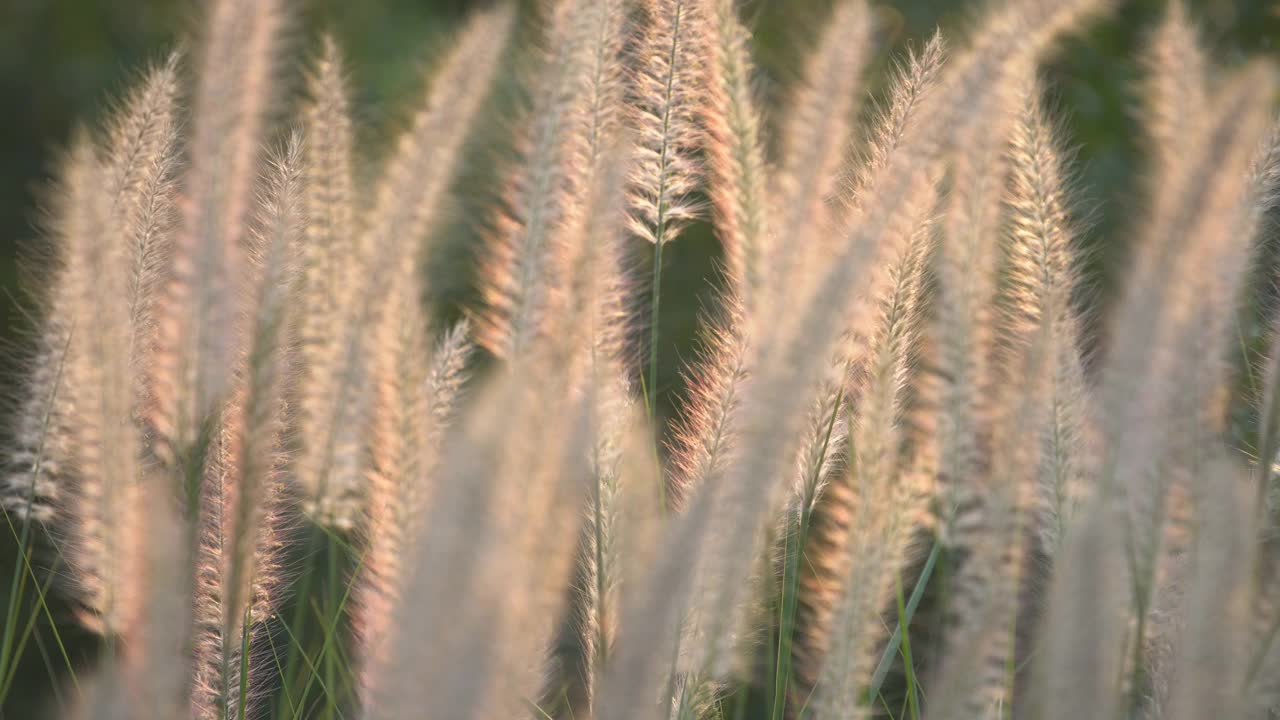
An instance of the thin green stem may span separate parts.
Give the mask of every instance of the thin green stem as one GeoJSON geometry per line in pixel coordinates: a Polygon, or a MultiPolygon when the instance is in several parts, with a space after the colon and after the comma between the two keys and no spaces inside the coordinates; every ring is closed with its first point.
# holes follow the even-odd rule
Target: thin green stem
{"type": "MultiPolygon", "coordinates": [[[[17,578],[16,597],[11,597],[6,619],[5,632],[4,663],[0,667],[4,668],[3,677],[8,678],[10,674],[17,666],[16,659],[10,667],[9,663],[16,626],[17,616],[22,604],[21,599],[25,592],[27,576],[25,573],[19,573],[17,578]]],[[[26,636],[24,635],[15,653],[20,654],[25,645],[26,636]]],[[[25,553],[23,558],[18,558],[17,567],[20,571],[25,559],[25,553]]]]}
{"type": "MultiPolygon", "coordinates": [[[[648,384],[653,408],[656,414],[658,364],[658,344],[660,336],[659,320],[661,295],[662,251],[663,246],[662,237],[664,227],[660,224],[658,230],[658,241],[655,245],[652,279],[652,292],[651,297],[648,384]]],[[[660,199],[660,208],[664,204],[660,199]]]]}
{"type": "Polygon", "coordinates": [[[40,633],[36,633],[34,637],[36,645],[50,682],[50,687],[61,716],[66,716],[68,712],[66,700],[63,695],[59,680],[51,658],[40,633]]]}
{"type": "MultiPolygon", "coordinates": [[[[348,583],[335,609],[333,622],[326,624],[323,642],[320,652],[321,659],[328,658],[334,645],[334,640],[337,634],[336,625],[338,620],[345,611],[354,583],[348,583]]],[[[319,682],[322,691],[333,700],[329,708],[336,710],[337,696],[333,694],[332,685],[319,678],[319,669],[304,655],[311,672],[298,704],[298,709],[304,708],[306,699],[313,684],[319,682]]],[[[348,546],[343,543],[338,539],[325,533],[331,542],[346,550],[348,546]]],[[[356,576],[362,570],[364,558],[362,555],[351,575],[356,576]]],[[[322,623],[326,620],[324,611],[316,611],[322,623]]]]}
{"type": "Polygon", "coordinates": [[[819,454],[810,477],[805,479],[806,496],[798,512],[795,535],[796,543],[793,551],[784,551],[784,570],[781,618],[779,625],[773,704],[771,716],[772,720],[782,720],[785,714],[788,686],[791,674],[793,637],[798,600],[800,565],[810,524],[813,498],[808,496],[808,488],[816,488],[829,451],[835,425],[843,404],[844,390],[842,385],[837,391],[830,415],[827,419],[819,454]]]}
{"type": "Polygon", "coordinates": [[[801,538],[805,531],[805,513],[801,509],[800,516],[795,522],[795,533],[789,529],[784,532],[784,573],[781,600],[778,607],[779,620],[778,639],[776,650],[773,696],[771,719],[780,720],[785,711],[786,699],[786,689],[790,679],[789,663],[791,634],[793,630],[795,594],[792,588],[797,582],[800,548],[803,542],[801,538]],[[797,547],[792,547],[793,537],[797,547]]]}
{"type": "MultiPolygon", "coordinates": [[[[31,471],[31,481],[27,490],[27,511],[22,518],[18,552],[18,560],[15,564],[11,583],[3,637],[0,641],[0,677],[6,676],[11,662],[13,635],[25,585],[24,567],[29,568],[29,551],[31,516],[35,499],[35,488],[43,469],[44,453],[54,405],[61,384],[72,335],[70,330],[61,352],[41,423],[41,430],[35,459],[31,471]]],[[[7,510],[4,514],[11,527],[7,510]]]]}
{"type": "MultiPolygon", "coordinates": [[[[296,711],[297,705],[293,701],[288,682],[284,666],[281,662],[274,640],[273,634],[269,632],[265,634],[271,651],[277,674],[277,677],[281,679],[280,685],[282,698],[288,703],[290,718],[296,711]]],[[[283,706],[280,706],[274,717],[284,717],[283,706]]]]}
{"type": "MultiPolygon", "coordinates": [[[[916,680],[910,645],[909,633],[902,633],[901,649],[906,675],[907,691],[907,701],[909,705],[911,720],[919,720],[920,716],[916,688],[916,680]]],[[[902,586],[901,575],[899,574],[896,579],[896,597],[899,620],[899,627],[909,627],[910,617],[907,613],[902,586]]],[[[923,583],[918,583],[918,587],[923,583]]]]}
{"type": "MultiPolygon", "coordinates": [[[[319,679],[321,672],[312,661],[307,653],[302,653],[301,658],[306,664],[309,671],[309,679],[306,689],[310,689],[311,683],[318,682],[326,696],[332,696],[323,679],[319,679]]],[[[304,693],[291,716],[295,720],[300,720],[304,715],[305,704],[307,693],[304,693]]],[[[286,624],[285,631],[290,637],[293,646],[301,648],[301,642],[286,624]]]]}
{"type": "MultiPolygon", "coordinates": [[[[657,211],[655,219],[654,238],[655,244],[651,302],[648,386],[651,397],[651,417],[656,417],[658,378],[658,352],[662,263],[662,252],[666,239],[668,206],[666,200],[670,159],[670,132],[675,79],[678,63],[677,55],[680,44],[681,23],[683,7],[677,4],[673,22],[671,45],[669,53],[663,102],[662,131],[662,143],[660,151],[657,196],[657,211]]],[[[665,508],[666,502],[665,483],[660,486],[661,506],[665,508]]]]}
{"type": "Polygon", "coordinates": [[[747,696],[748,690],[740,686],[735,703],[735,707],[734,720],[745,720],[747,707],[747,696]]]}
{"type": "Polygon", "coordinates": [[[250,644],[250,632],[252,621],[252,603],[250,602],[246,608],[242,623],[242,634],[241,643],[239,689],[238,697],[237,720],[245,720],[247,704],[250,644]]]}
{"type": "MultiPolygon", "coordinates": [[[[315,527],[308,542],[306,553],[308,570],[303,574],[295,596],[298,600],[291,623],[284,624],[292,638],[292,628],[300,628],[305,619],[305,598],[310,596],[315,565],[310,555],[320,546],[324,536],[323,530],[315,527]]],[[[282,676],[282,683],[287,687],[292,684],[298,663],[300,649],[302,656],[306,655],[305,647],[296,642],[290,645],[282,676]]],[[[285,717],[283,703],[284,697],[278,702],[277,717],[285,717]]],[[[295,713],[304,707],[300,699],[294,707],[295,713]]]]}
{"type": "Polygon", "coordinates": [[[1145,634],[1146,614],[1145,609],[1141,609],[1137,614],[1137,627],[1131,655],[1131,671],[1129,701],[1129,717],[1136,717],[1141,705],[1146,683],[1145,674],[1143,670],[1143,638],[1145,634]]]}
{"type": "MultiPolygon", "coordinates": [[[[21,559],[27,574],[36,590],[38,606],[34,611],[43,613],[59,649],[66,668],[76,690],[80,690],[74,666],[70,660],[56,623],[46,601],[47,592],[65,561],[60,547],[55,544],[54,547],[57,554],[52,565],[48,570],[43,584],[39,581],[30,562],[30,552],[24,553],[21,559]]],[[[16,664],[9,668],[9,674],[0,690],[0,706],[3,706],[13,679],[16,664]]],[[[14,528],[11,517],[6,512],[4,515],[11,534],[17,540],[19,532],[14,528]]]]}
{"type": "Polygon", "coordinates": [[[877,695],[892,665],[894,657],[899,651],[909,629],[910,624],[940,557],[942,547],[940,538],[935,540],[929,555],[896,627],[874,672],[868,688],[868,697],[873,698],[877,695]]]}
{"type": "MultiPolygon", "coordinates": [[[[329,640],[337,632],[336,628],[339,618],[335,611],[336,601],[336,593],[339,581],[339,575],[336,544],[330,539],[328,546],[328,578],[325,607],[325,613],[335,612],[332,618],[325,626],[325,647],[323,658],[327,684],[331,688],[336,688],[336,663],[329,640]]],[[[332,720],[334,708],[337,704],[338,698],[333,695],[331,704],[326,708],[325,717],[332,720]]]]}

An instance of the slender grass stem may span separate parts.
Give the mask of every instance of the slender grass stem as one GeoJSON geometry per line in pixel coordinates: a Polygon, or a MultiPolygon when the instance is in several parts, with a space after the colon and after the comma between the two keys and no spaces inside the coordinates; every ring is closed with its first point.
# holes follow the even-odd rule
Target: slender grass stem
{"type": "MultiPolygon", "coordinates": [[[[345,611],[354,583],[348,583],[340,599],[336,604],[332,623],[325,623],[323,643],[318,654],[322,663],[331,654],[337,634],[335,626],[345,611]]],[[[319,683],[322,691],[334,701],[325,710],[335,710],[341,717],[342,713],[337,708],[337,697],[332,689],[332,685],[319,678],[320,671],[304,653],[303,658],[307,663],[311,672],[298,703],[296,712],[306,707],[306,700],[313,684],[319,683]]],[[[346,550],[347,546],[337,538],[325,533],[331,542],[346,550]]],[[[353,576],[362,571],[364,555],[353,571],[353,576]]],[[[316,609],[318,617],[324,622],[326,615],[323,611],[316,609]]],[[[304,608],[304,604],[300,604],[300,609],[304,608]]],[[[294,714],[295,719],[301,716],[294,714]]]]}
{"type": "MultiPolygon", "coordinates": [[[[16,659],[10,654],[14,651],[13,644],[17,618],[22,604],[21,600],[25,591],[27,575],[19,572],[17,577],[16,600],[12,594],[6,618],[3,677],[8,678],[12,671],[17,666],[16,659]],[[10,665],[10,659],[15,661],[10,665]]],[[[27,559],[28,551],[16,561],[16,569],[20,571],[27,559]]],[[[25,636],[15,653],[20,654],[25,641],[25,636]]]]}
{"type": "Polygon", "coordinates": [[[652,276],[652,290],[651,294],[648,381],[647,385],[650,393],[651,415],[655,417],[657,408],[658,346],[660,335],[659,319],[660,315],[663,233],[663,224],[661,219],[664,201],[660,200],[658,235],[658,241],[655,245],[652,276]]]}
{"type": "Polygon", "coordinates": [[[878,694],[897,654],[905,640],[910,624],[941,555],[941,540],[936,538],[924,566],[896,627],[874,672],[868,688],[868,697],[873,698],[878,694]]]}
{"type": "Polygon", "coordinates": [[[242,634],[241,643],[239,689],[238,695],[237,720],[245,720],[247,704],[251,627],[252,623],[252,602],[246,608],[242,623],[242,634]]]}
{"type": "MultiPolygon", "coordinates": [[[[781,613],[775,669],[774,695],[771,716],[772,720],[781,720],[785,716],[787,689],[791,679],[792,653],[799,589],[800,561],[803,555],[810,524],[814,498],[806,496],[798,512],[795,535],[796,543],[793,551],[784,551],[785,558],[781,613]]],[[[830,416],[827,420],[820,451],[810,477],[805,479],[805,488],[816,488],[820,480],[820,475],[825,465],[836,423],[844,401],[844,390],[843,385],[837,392],[830,416]]]]}
{"type": "MultiPolygon", "coordinates": [[[[22,518],[20,535],[18,539],[18,560],[15,565],[11,582],[3,637],[0,641],[0,677],[7,676],[10,664],[15,661],[11,654],[13,638],[18,612],[23,596],[22,588],[25,584],[25,576],[21,573],[24,567],[29,568],[29,550],[31,514],[35,498],[35,487],[43,468],[45,446],[52,416],[52,410],[63,376],[72,335],[69,331],[62,349],[42,420],[40,438],[31,472],[31,482],[28,488],[26,513],[22,518]]],[[[12,531],[12,523],[6,509],[4,515],[12,531]]],[[[5,694],[0,694],[1,701],[5,694]]]]}
{"type": "MultiPolygon", "coordinates": [[[[309,671],[309,681],[305,689],[309,690],[312,682],[318,682],[324,694],[333,697],[324,680],[320,679],[321,671],[315,664],[307,653],[303,653],[300,657],[306,664],[309,671]]],[[[304,693],[290,716],[295,720],[308,716],[304,713],[306,699],[308,693],[304,693]]],[[[284,627],[292,642],[293,646],[301,647],[301,641],[286,624],[284,627]]]]}
{"type": "Polygon", "coordinates": [[[790,642],[793,626],[795,595],[793,588],[797,582],[800,549],[803,545],[805,514],[802,509],[795,521],[795,531],[787,530],[784,534],[783,556],[784,560],[784,572],[782,583],[781,601],[778,606],[778,636],[776,651],[771,719],[779,720],[785,711],[786,701],[786,691],[790,678],[789,666],[790,642]],[[793,538],[796,547],[792,547],[793,538]]]}
{"type": "MultiPolygon", "coordinates": [[[[319,548],[324,536],[323,530],[317,527],[313,529],[304,552],[307,563],[307,571],[303,573],[295,595],[298,599],[291,622],[283,625],[293,638],[292,628],[300,629],[305,619],[306,609],[304,599],[308,597],[311,591],[314,569],[313,553],[319,548]]],[[[296,643],[290,645],[281,682],[287,687],[291,685],[296,674],[300,650],[304,656],[306,651],[304,646],[296,643]]],[[[291,702],[295,713],[303,707],[303,698],[295,705],[291,702]]],[[[285,717],[282,704],[278,702],[277,717],[285,717]]]]}
{"type": "MultiPolygon", "coordinates": [[[[336,594],[339,583],[339,575],[336,543],[330,537],[327,545],[328,573],[328,578],[324,609],[325,613],[334,613],[331,619],[325,626],[325,640],[323,652],[323,657],[327,683],[331,688],[336,687],[335,676],[336,660],[331,649],[330,639],[336,632],[336,626],[340,619],[334,608],[338,605],[336,601],[336,594]]],[[[331,719],[333,715],[333,708],[337,705],[338,699],[335,695],[332,702],[326,709],[325,717],[331,719]]]]}
{"type": "MultiPolygon", "coordinates": [[[[662,259],[664,224],[662,220],[665,200],[659,199],[659,221],[653,263],[650,326],[648,380],[646,387],[648,402],[649,418],[655,430],[654,450],[656,459],[660,456],[661,431],[657,429],[657,411],[658,345],[660,337],[660,327],[659,322],[660,314],[662,259]]],[[[667,505],[666,480],[660,477],[659,488],[659,507],[665,511],[667,505]]],[[[665,146],[663,154],[665,164],[665,146]]]]}
{"type": "Polygon", "coordinates": [[[67,704],[62,692],[61,685],[57,678],[57,672],[54,667],[48,651],[40,633],[35,633],[35,642],[50,682],[50,689],[53,694],[60,714],[65,717],[68,711],[67,704]]]}
{"type": "MultiPolygon", "coordinates": [[[[654,236],[655,244],[651,302],[648,382],[651,404],[651,417],[656,417],[658,388],[658,344],[660,337],[660,315],[662,260],[662,251],[665,244],[669,210],[667,200],[669,175],[671,171],[670,142],[672,111],[676,75],[678,70],[678,57],[683,9],[682,5],[677,5],[674,17],[665,83],[665,92],[663,100],[663,111],[657,194],[657,211],[655,221],[654,236]]],[[[666,506],[665,482],[660,487],[661,508],[666,506]]]]}
{"type": "Polygon", "coordinates": [[[1136,717],[1141,706],[1146,678],[1143,669],[1143,639],[1145,634],[1146,616],[1145,608],[1140,608],[1137,613],[1136,622],[1135,640],[1132,647],[1131,660],[1130,689],[1128,701],[1129,717],[1136,717]]]}
{"type": "MultiPolygon", "coordinates": [[[[38,605],[34,612],[42,612],[48,624],[75,689],[79,691],[78,679],[55,620],[46,602],[47,592],[65,561],[60,548],[55,545],[57,555],[53,566],[49,568],[43,584],[40,583],[30,562],[30,553],[25,553],[22,559],[27,574],[37,592],[38,605]]],[[[0,690],[0,707],[4,704],[10,690],[17,663],[10,665],[9,671],[0,690]]],[[[12,536],[17,540],[18,534],[6,512],[5,517],[12,536]]],[[[20,658],[20,652],[16,654],[20,658]]]]}
{"type": "Polygon", "coordinates": [[[740,688],[735,703],[735,707],[734,720],[745,720],[747,708],[747,690],[744,688],[740,688]]]}
{"type": "MultiPolygon", "coordinates": [[[[908,703],[912,720],[919,720],[920,716],[916,689],[917,685],[911,651],[909,632],[904,632],[901,636],[901,653],[905,667],[907,688],[906,689],[908,703]]],[[[904,597],[901,577],[899,573],[896,578],[896,599],[899,618],[899,627],[909,627],[910,619],[904,601],[904,597]]],[[[917,583],[918,587],[923,583],[917,583]]]]}
{"type": "MultiPolygon", "coordinates": [[[[281,694],[284,701],[288,703],[289,709],[288,717],[292,717],[296,711],[297,705],[293,700],[290,690],[290,685],[283,665],[280,660],[279,653],[276,647],[275,640],[272,634],[269,631],[266,635],[272,654],[277,676],[281,680],[280,685],[281,694]]],[[[279,706],[274,717],[283,717],[287,716],[283,712],[283,706],[279,706]]]]}
{"type": "Polygon", "coordinates": [[[14,633],[18,614],[23,598],[23,589],[25,585],[25,575],[21,571],[28,559],[27,542],[29,519],[24,517],[19,542],[19,553],[15,563],[13,578],[11,582],[6,613],[3,638],[0,645],[0,677],[6,676],[10,665],[14,633]]]}

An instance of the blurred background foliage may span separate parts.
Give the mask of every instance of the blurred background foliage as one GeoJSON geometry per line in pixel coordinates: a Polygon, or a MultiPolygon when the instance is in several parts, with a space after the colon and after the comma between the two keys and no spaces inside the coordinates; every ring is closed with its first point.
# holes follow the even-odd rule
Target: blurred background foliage
{"type": "MultiPolygon", "coordinates": [[[[37,201],[75,124],[94,123],[146,65],[198,30],[200,4],[191,0],[0,0],[0,158],[0,392],[21,381],[15,362],[33,306],[23,293],[39,289],[39,274],[21,274],[19,257],[39,253],[37,201]]],[[[1064,44],[1044,70],[1052,104],[1058,112],[1068,144],[1077,148],[1078,210],[1088,264],[1089,302],[1104,304],[1123,265],[1125,241],[1141,212],[1145,176],[1135,114],[1139,107],[1141,73],[1135,52],[1164,3],[1160,0],[1117,0],[1116,10],[1064,44]]],[[[364,127],[361,141],[373,158],[420,95],[420,73],[467,10],[483,0],[291,0],[298,13],[290,33],[291,53],[283,71],[290,102],[281,108],[283,118],[301,93],[301,66],[322,31],[332,32],[347,51],[357,114],[364,127]]],[[[679,390],[679,369],[693,347],[699,310],[713,301],[717,247],[708,229],[702,226],[671,247],[664,276],[663,357],[659,391],[666,411],[679,390]]],[[[510,158],[501,142],[477,142],[472,165],[463,179],[454,229],[433,267],[432,293],[443,313],[452,314],[468,300],[476,230],[485,226],[482,211],[500,192],[494,169],[510,158]]],[[[743,13],[755,28],[762,94],[773,108],[785,101],[788,86],[796,76],[797,54],[811,45],[831,0],[744,0],[743,13]]],[[[1217,63],[1230,67],[1258,54],[1280,55],[1280,0],[1187,0],[1217,63]]],[[[919,46],[937,25],[958,41],[977,8],[972,0],[891,0],[879,3],[881,63],[868,88],[874,97],[883,87],[883,67],[909,45],[919,46]]],[[[27,718],[34,699],[48,691],[39,663],[25,669],[0,718],[27,718]]],[[[492,127],[480,131],[480,138],[506,138],[519,112],[495,112],[492,127]]],[[[1247,326],[1241,346],[1258,348],[1262,334],[1257,322],[1247,326]]],[[[494,106],[519,107],[514,81],[494,106]]],[[[518,81],[520,60],[513,60],[508,79],[518,81]]],[[[648,263],[645,248],[637,247],[637,263],[648,263]]],[[[538,0],[524,0],[531,18],[538,0]]]]}

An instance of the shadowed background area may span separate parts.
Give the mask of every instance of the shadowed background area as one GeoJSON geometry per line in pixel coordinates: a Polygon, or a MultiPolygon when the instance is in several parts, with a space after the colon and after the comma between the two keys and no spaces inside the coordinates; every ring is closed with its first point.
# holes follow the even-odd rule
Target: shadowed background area
{"type": "MultiPolygon", "coordinates": [[[[8,111],[0,114],[0,290],[0,391],[16,382],[12,351],[32,322],[17,259],[35,244],[39,192],[76,123],[93,123],[147,63],[161,57],[198,22],[198,3],[167,0],[0,0],[0,95],[8,111]]],[[[1064,44],[1045,74],[1062,113],[1068,145],[1077,147],[1078,211],[1086,222],[1090,280],[1102,299],[1121,266],[1128,220],[1137,214],[1122,199],[1135,197],[1144,169],[1138,162],[1141,141],[1131,117],[1139,70],[1133,52],[1163,3],[1152,0],[1128,0],[1104,22],[1064,44]]],[[[419,91],[419,70],[476,0],[295,0],[302,21],[292,29],[290,62],[282,70],[295,97],[300,86],[299,59],[309,57],[321,30],[333,33],[348,56],[363,144],[376,150],[419,91]]],[[[664,279],[663,356],[658,392],[666,399],[679,390],[679,367],[693,346],[699,309],[709,300],[719,251],[709,233],[702,227],[672,246],[664,279]]],[[[763,92],[772,106],[782,101],[794,72],[795,50],[807,47],[829,0],[746,0],[743,11],[756,28],[763,92]]],[[[1190,3],[1217,62],[1231,66],[1256,53],[1278,54],[1273,40],[1280,37],[1280,11],[1273,0],[1210,0],[1190,3]]],[[[466,176],[454,226],[429,286],[437,303],[451,313],[469,298],[473,233],[485,223],[467,214],[469,194],[481,205],[493,196],[491,167],[502,153],[480,148],[466,176]]],[[[961,37],[970,9],[963,0],[901,0],[879,3],[881,65],[909,42],[918,45],[937,24],[961,37]]],[[[36,680],[28,685],[20,679],[0,717],[26,718],[45,671],[34,665],[19,669],[36,680]]],[[[1256,327],[1241,344],[1253,344],[1262,331],[1256,327]]]]}

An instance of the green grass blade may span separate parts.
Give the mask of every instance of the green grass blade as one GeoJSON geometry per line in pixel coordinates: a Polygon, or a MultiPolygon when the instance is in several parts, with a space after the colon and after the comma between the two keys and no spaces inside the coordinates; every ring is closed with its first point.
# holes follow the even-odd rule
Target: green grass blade
{"type": "Polygon", "coordinates": [[[941,554],[941,540],[936,538],[910,597],[901,614],[899,621],[875,670],[868,688],[868,696],[873,698],[877,696],[891,666],[895,655],[899,652],[912,619],[921,600],[941,554]]]}

